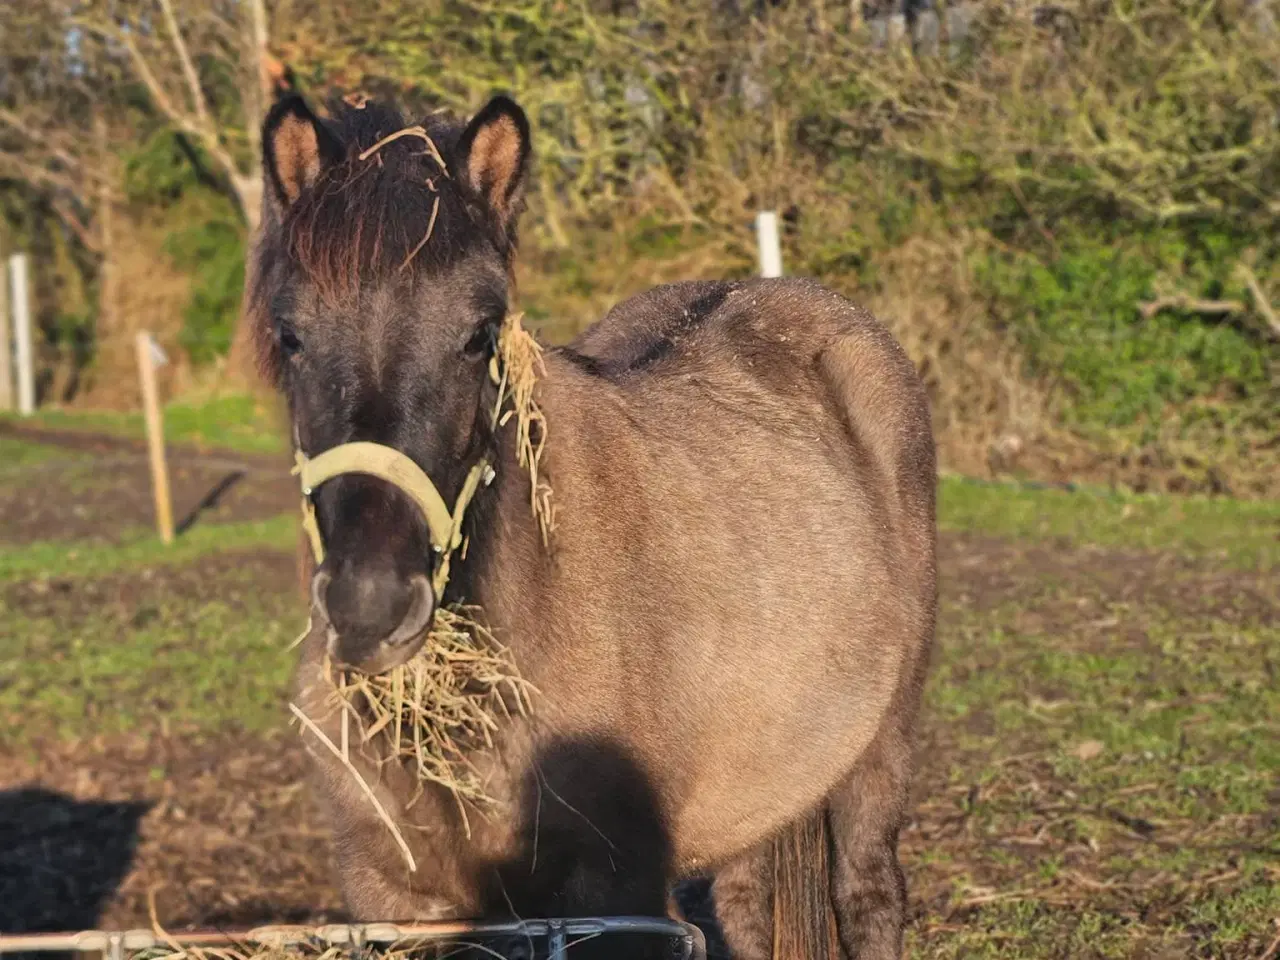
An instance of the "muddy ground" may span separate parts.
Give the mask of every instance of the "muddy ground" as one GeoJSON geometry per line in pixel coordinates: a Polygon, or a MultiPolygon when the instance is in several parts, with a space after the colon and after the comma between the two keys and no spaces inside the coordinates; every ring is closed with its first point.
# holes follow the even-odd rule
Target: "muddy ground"
{"type": "MultiPolygon", "coordinates": [[[[35,443],[42,454],[30,462],[7,464],[0,453],[0,539],[9,543],[82,540],[113,541],[154,524],[154,506],[148,456],[143,442],[97,433],[44,430],[0,423],[0,440],[35,443]]],[[[178,534],[196,523],[219,523],[268,519],[296,503],[297,487],[284,458],[225,451],[201,451],[178,445],[166,450],[174,525],[178,534]]]]}

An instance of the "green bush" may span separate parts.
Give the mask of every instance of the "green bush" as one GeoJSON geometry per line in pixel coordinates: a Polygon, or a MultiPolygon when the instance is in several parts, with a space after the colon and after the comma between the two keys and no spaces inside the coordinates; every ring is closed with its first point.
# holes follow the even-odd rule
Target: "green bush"
{"type": "Polygon", "coordinates": [[[1160,271],[1177,270],[1186,285],[1194,277],[1196,286],[1180,288],[1194,296],[1219,297],[1226,291],[1225,262],[1213,262],[1211,246],[1201,240],[1188,243],[1171,230],[1153,238],[1077,238],[1054,258],[1024,252],[988,254],[977,263],[975,273],[994,302],[996,315],[1006,323],[1023,348],[1032,376],[1066,388],[1070,401],[1064,413],[1076,423],[1101,426],[1126,426],[1140,421],[1155,425],[1164,418],[1167,408],[1193,400],[1242,400],[1265,390],[1270,380],[1265,350],[1256,335],[1231,324],[1230,318],[1211,318],[1177,309],[1164,310],[1144,319],[1139,307],[1154,298],[1160,271]]]}
{"type": "Polygon", "coordinates": [[[178,265],[191,273],[191,291],[184,318],[180,342],[195,365],[207,363],[228,352],[239,315],[241,295],[244,281],[244,248],[243,227],[233,219],[233,213],[227,208],[225,218],[211,217],[187,221],[170,235],[165,244],[165,249],[178,265]]]}
{"type": "Polygon", "coordinates": [[[202,153],[186,140],[164,129],[150,136],[127,158],[125,183],[128,197],[136,204],[156,209],[171,227],[163,249],[190,277],[190,296],[184,315],[180,342],[194,364],[206,364],[228,352],[238,317],[244,276],[245,230],[229,200],[209,173],[202,153]]]}

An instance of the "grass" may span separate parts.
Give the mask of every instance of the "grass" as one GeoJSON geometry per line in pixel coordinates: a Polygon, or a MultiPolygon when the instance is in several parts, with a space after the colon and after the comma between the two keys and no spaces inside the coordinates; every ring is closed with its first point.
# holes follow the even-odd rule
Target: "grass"
{"type": "Polygon", "coordinates": [[[294,514],[283,514],[270,520],[216,525],[196,525],[169,545],[162,543],[152,530],[140,529],[125,535],[121,543],[45,541],[15,545],[0,544],[0,582],[29,579],[93,577],[142,568],[176,566],[192,562],[206,555],[251,548],[287,550],[297,545],[298,525],[294,514]]]}
{"type": "MultiPolygon", "coordinates": [[[[260,591],[261,560],[248,559],[241,565],[224,566],[196,579],[176,582],[162,576],[131,580],[131,590],[103,595],[31,585],[0,600],[0,723],[15,742],[50,736],[73,738],[87,733],[157,732],[172,725],[178,728],[264,730],[279,725],[293,656],[287,649],[304,619],[299,598],[288,590],[260,591]]],[[[291,554],[276,564],[288,572],[291,554]]]]}
{"type": "Polygon", "coordinates": [[[1256,957],[1277,932],[1272,922],[1280,918],[1280,824],[1275,819],[1280,771],[1280,588],[1266,577],[1240,580],[1235,590],[1222,590],[1220,573],[1170,572],[1148,562],[1069,574],[1043,552],[1035,559],[1011,554],[989,565],[1016,582],[999,597],[983,599],[984,567],[955,571],[944,585],[939,646],[927,692],[925,798],[916,813],[920,832],[905,839],[915,895],[930,903],[929,913],[912,931],[913,955],[928,957],[1256,957]]]}
{"type": "Polygon", "coordinates": [[[939,484],[939,529],[957,532],[976,532],[1015,539],[1058,540],[1077,546],[1088,544],[1130,550],[1173,550],[1197,557],[1211,557],[1232,566],[1270,570],[1280,565],[1280,501],[1249,501],[1218,498],[1136,494],[1090,489],[1072,491],[977,482],[960,477],[944,475],[939,484]]]}
{"type": "Polygon", "coordinates": [[[31,442],[24,439],[4,436],[0,436],[0,478],[18,469],[84,459],[85,455],[62,447],[31,442]]]}
{"type": "MultiPolygon", "coordinates": [[[[165,406],[163,411],[164,431],[167,442],[189,444],[199,448],[216,448],[249,453],[277,453],[286,449],[284,433],[270,409],[254,397],[241,394],[228,394],[200,401],[176,401],[165,406]]],[[[39,410],[31,417],[19,418],[12,414],[0,414],[0,421],[23,422],[51,429],[100,432],[135,438],[145,437],[145,426],[141,412],[87,411],[51,408],[39,410]]]]}

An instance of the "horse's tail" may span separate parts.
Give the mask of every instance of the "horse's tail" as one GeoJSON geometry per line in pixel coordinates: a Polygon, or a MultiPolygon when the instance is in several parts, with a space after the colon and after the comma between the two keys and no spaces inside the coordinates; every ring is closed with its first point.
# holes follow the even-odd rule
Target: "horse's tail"
{"type": "Polygon", "coordinates": [[[830,842],[825,807],[819,808],[786,828],[774,841],[773,960],[839,960],[838,941],[832,904],[829,859],[830,842]]]}

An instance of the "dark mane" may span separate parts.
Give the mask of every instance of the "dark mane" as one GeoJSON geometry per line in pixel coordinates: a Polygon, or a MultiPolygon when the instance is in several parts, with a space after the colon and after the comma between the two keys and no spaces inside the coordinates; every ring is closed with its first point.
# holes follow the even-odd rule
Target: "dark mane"
{"type": "Polygon", "coordinates": [[[343,160],[327,169],[280,218],[268,205],[259,246],[255,252],[247,309],[252,312],[264,374],[274,380],[276,362],[270,342],[270,306],[264,299],[273,286],[272,275],[284,265],[297,266],[326,298],[335,301],[356,295],[364,285],[390,279],[401,272],[419,275],[447,267],[483,245],[491,245],[510,263],[516,239],[441,166],[422,136],[408,134],[376,147],[385,138],[414,125],[422,127],[448,168],[456,169],[456,147],[465,126],[453,116],[439,111],[418,120],[408,119],[393,105],[368,100],[357,106],[339,99],[331,104],[323,125],[342,146],[343,160]]]}
{"type": "Polygon", "coordinates": [[[428,143],[417,135],[404,135],[359,158],[386,137],[413,125],[422,126],[446,164],[454,167],[454,152],[463,126],[449,116],[437,115],[416,122],[403,117],[394,107],[370,102],[359,108],[340,103],[326,124],[345,149],[345,160],[324,173],[290,210],[281,226],[288,253],[325,295],[340,296],[355,293],[363,283],[387,278],[394,271],[445,266],[457,260],[478,241],[492,240],[505,255],[510,242],[437,162],[428,143]]]}

